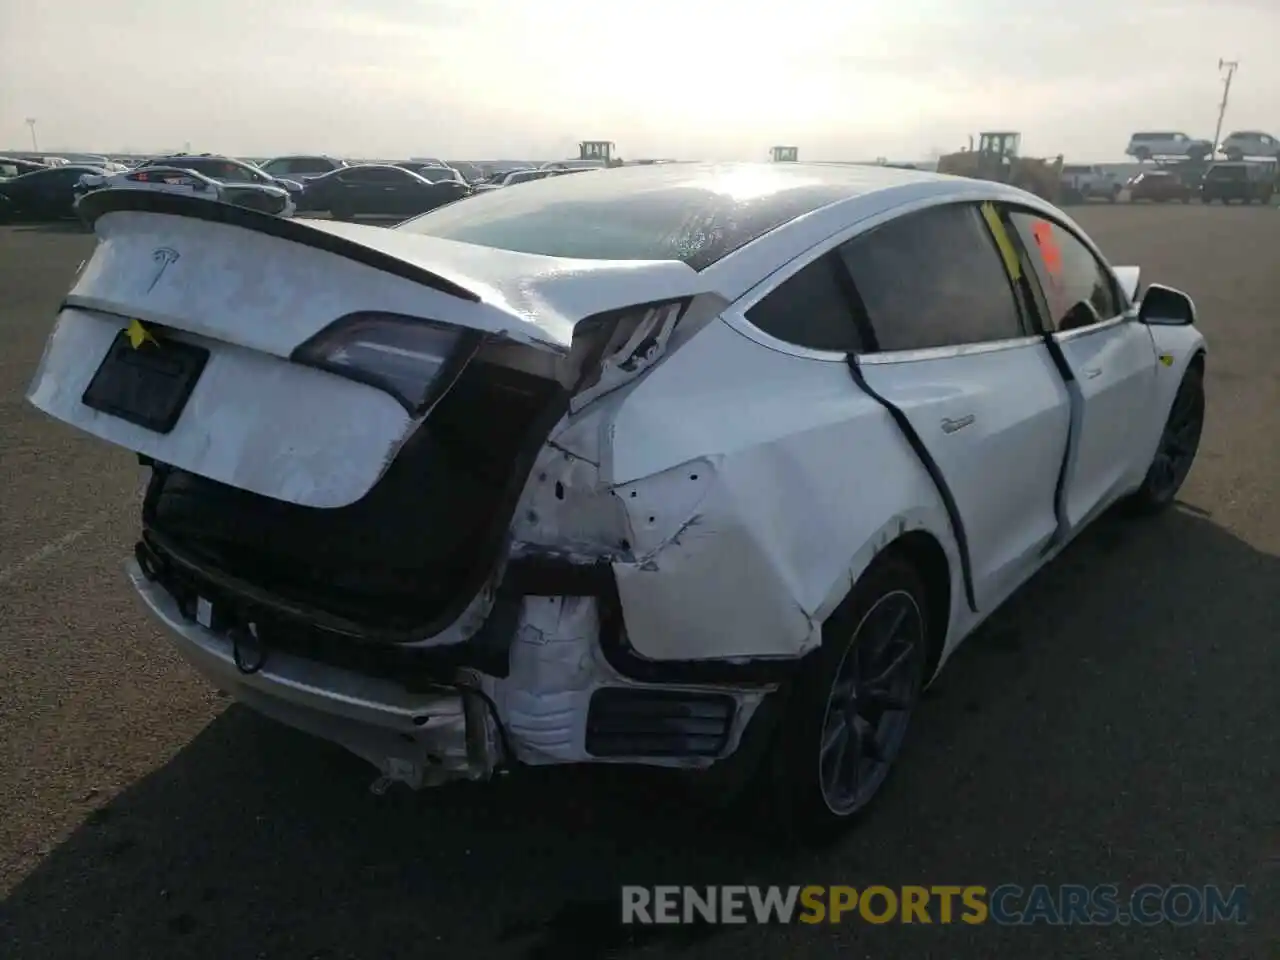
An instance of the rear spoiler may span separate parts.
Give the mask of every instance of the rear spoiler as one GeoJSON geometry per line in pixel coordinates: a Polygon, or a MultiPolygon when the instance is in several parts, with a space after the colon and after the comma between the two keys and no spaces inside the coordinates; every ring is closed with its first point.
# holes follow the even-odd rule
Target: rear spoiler
{"type": "Polygon", "coordinates": [[[482,299],[477,293],[426,269],[298,221],[219,201],[180,194],[122,188],[106,188],[86,194],[79,202],[77,212],[92,227],[101,216],[117,212],[140,212],[172,215],[232,225],[319,249],[420,284],[465,301],[479,303],[482,299]]]}

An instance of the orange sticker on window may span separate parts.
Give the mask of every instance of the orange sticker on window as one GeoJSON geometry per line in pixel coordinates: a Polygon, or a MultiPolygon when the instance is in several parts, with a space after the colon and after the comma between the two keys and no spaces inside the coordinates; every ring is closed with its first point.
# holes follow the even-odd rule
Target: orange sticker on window
{"type": "Polygon", "coordinates": [[[1040,249],[1043,261],[1050,276],[1056,279],[1060,277],[1062,269],[1062,254],[1054,236],[1052,223],[1037,218],[1033,223],[1033,234],[1040,249]]]}

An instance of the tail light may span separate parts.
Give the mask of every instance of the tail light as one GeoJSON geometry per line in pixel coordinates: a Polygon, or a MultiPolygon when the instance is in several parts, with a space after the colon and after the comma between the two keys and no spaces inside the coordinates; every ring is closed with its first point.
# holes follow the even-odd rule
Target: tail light
{"type": "MultiPolygon", "coordinates": [[[[373,386],[393,396],[415,417],[423,416],[442,397],[483,343],[483,336],[478,332],[412,317],[378,313],[356,313],[339,320],[296,348],[291,360],[373,386]]],[[[570,409],[574,411],[642,374],[657,361],[690,301],[682,299],[641,305],[599,315],[576,325],[568,362],[571,391],[570,409]]]]}
{"type": "Polygon", "coordinates": [[[446,391],[479,347],[481,338],[473,332],[416,318],[376,313],[361,313],[342,318],[297,348],[292,355],[292,360],[379,388],[393,396],[415,417],[424,415],[446,391]]]}
{"type": "Polygon", "coordinates": [[[689,304],[687,298],[646,304],[610,312],[580,323],[575,330],[574,344],[571,356],[578,360],[578,373],[570,408],[575,411],[643,373],[661,356],[671,335],[689,304]]]}

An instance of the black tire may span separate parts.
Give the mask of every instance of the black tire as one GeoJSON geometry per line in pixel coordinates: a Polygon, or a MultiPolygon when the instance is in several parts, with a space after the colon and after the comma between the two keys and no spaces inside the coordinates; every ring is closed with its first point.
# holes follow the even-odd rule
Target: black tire
{"type": "Polygon", "coordinates": [[[824,625],[822,645],[805,662],[791,686],[770,754],[761,772],[769,779],[775,819],[789,839],[818,844],[831,841],[854,824],[872,803],[892,771],[924,683],[930,633],[925,589],[915,569],[904,557],[890,550],[876,560],[824,625]],[[824,769],[833,770],[837,780],[848,755],[841,749],[833,765],[824,761],[824,737],[847,735],[846,747],[858,757],[853,768],[860,772],[858,789],[837,802],[830,797],[841,792],[830,782],[824,787],[824,769]],[[874,685],[848,674],[865,671],[892,678],[874,685]],[[900,625],[882,645],[876,642],[876,632],[893,621],[900,625]],[[837,680],[852,691],[847,699],[836,690],[837,680]],[[863,753],[872,742],[878,757],[863,753]],[[833,703],[845,704],[833,714],[833,703]],[[885,659],[896,665],[883,669],[885,659]]]}
{"type": "Polygon", "coordinates": [[[1205,397],[1203,383],[1203,370],[1199,363],[1193,363],[1186,372],[1176,394],[1160,439],[1160,444],[1141,487],[1128,499],[1131,512],[1142,514],[1158,513],[1173,504],[1194,463],[1202,433],[1205,410],[1205,397]]]}

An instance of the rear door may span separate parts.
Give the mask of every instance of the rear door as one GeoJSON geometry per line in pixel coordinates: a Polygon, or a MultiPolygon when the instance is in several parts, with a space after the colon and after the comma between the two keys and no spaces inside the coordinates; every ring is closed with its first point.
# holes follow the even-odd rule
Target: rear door
{"type": "Polygon", "coordinates": [[[927,209],[895,220],[847,242],[840,250],[870,325],[874,348],[858,360],[866,386],[905,418],[934,463],[962,528],[976,603],[980,610],[998,602],[1037,567],[1042,550],[1057,534],[1056,492],[1070,434],[1069,394],[1044,341],[1029,326],[1024,307],[977,206],[962,204],[927,209]]]}
{"type": "Polygon", "coordinates": [[[1147,466],[1137,458],[1148,445],[1140,434],[1148,420],[1139,414],[1155,402],[1157,352],[1148,327],[1137,322],[1111,271],[1073,230],[1064,224],[1027,210],[1010,209],[1007,217],[1034,267],[1040,314],[1071,371],[1081,402],[1064,489],[1064,509],[1070,529],[1075,530],[1111,503],[1147,466]]]}
{"type": "Polygon", "coordinates": [[[330,202],[354,214],[377,214],[383,212],[381,207],[383,195],[376,169],[366,167],[347,170],[337,174],[331,192],[330,202]]]}

